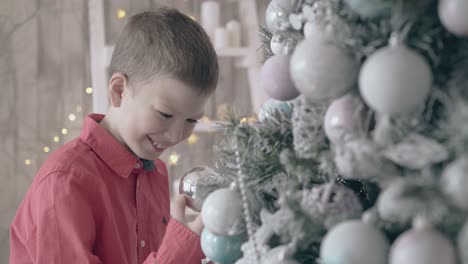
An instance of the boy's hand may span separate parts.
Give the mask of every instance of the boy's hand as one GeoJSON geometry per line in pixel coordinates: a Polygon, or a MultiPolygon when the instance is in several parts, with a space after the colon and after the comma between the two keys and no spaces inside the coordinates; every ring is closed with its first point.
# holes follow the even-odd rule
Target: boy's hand
{"type": "Polygon", "coordinates": [[[195,220],[191,222],[187,222],[185,214],[186,200],[183,194],[178,194],[175,199],[175,203],[174,204],[172,217],[179,221],[181,223],[188,227],[189,229],[200,236],[202,231],[204,227],[200,214],[197,216],[195,220]]]}

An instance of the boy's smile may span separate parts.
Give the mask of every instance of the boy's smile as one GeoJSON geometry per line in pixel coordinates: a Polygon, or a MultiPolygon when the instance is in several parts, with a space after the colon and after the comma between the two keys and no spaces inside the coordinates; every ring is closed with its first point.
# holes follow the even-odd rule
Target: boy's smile
{"type": "Polygon", "coordinates": [[[210,95],[201,95],[197,89],[188,85],[181,81],[168,77],[154,78],[139,85],[129,86],[124,74],[113,74],[109,86],[112,106],[101,124],[109,130],[114,137],[140,158],[153,160],[158,158],[164,150],[181,142],[190,136],[197,122],[204,115],[204,107],[210,95]]]}

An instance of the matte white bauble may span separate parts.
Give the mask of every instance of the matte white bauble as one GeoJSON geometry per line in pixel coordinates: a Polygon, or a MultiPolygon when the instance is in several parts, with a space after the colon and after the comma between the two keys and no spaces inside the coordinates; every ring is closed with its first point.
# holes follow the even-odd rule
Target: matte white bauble
{"type": "Polygon", "coordinates": [[[445,28],[452,33],[459,36],[464,36],[464,37],[468,36],[468,1],[464,0],[440,0],[438,8],[439,16],[440,19],[445,28]]]}
{"type": "Polygon", "coordinates": [[[430,66],[424,57],[403,45],[398,44],[379,49],[367,59],[362,67],[359,77],[359,86],[361,94],[365,102],[373,109],[379,113],[393,115],[408,112],[416,109],[424,103],[430,91],[432,82],[432,74],[430,66]]]}
{"type": "Polygon", "coordinates": [[[222,188],[213,192],[208,196],[203,204],[201,214],[204,225],[209,231],[216,235],[230,236],[237,235],[243,232],[243,210],[242,201],[240,195],[237,191],[226,188],[222,188]]]}
{"type": "Polygon", "coordinates": [[[357,78],[358,66],[352,56],[344,50],[331,44],[316,40],[303,40],[296,48],[291,58],[290,67],[291,77],[297,89],[305,96],[312,101],[321,101],[325,99],[331,99],[342,95],[354,86],[357,78]]]}

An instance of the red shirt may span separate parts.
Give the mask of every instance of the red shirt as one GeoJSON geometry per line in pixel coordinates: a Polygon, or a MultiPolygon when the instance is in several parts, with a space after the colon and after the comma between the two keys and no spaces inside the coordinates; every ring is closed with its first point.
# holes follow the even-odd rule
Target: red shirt
{"type": "Polygon", "coordinates": [[[174,219],[170,219],[170,201],[168,175],[164,162],[160,160],[155,161],[155,168],[143,168],[143,162],[139,160],[102,127],[97,123],[105,116],[93,114],[86,118],[80,137],[68,143],[52,154],[39,170],[23,201],[11,226],[11,241],[10,264],[30,263],[41,264],[90,263],[119,264],[153,263],[164,264],[199,264],[204,257],[201,250],[199,236],[174,219]]]}

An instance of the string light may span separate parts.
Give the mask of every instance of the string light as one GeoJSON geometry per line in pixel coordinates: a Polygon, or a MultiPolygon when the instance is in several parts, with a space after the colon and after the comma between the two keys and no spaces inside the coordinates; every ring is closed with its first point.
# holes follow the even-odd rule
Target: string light
{"type": "Polygon", "coordinates": [[[69,132],[68,131],[66,128],[63,128],[61,131],[62,134],[65,135],[69,132]]]}
{"type": "Polygon", "coordinates": [[[24,161],[25,165],[29,166],[31,164],[31,160],[27,159],[24,161]]]}
{"type": "Polygon", "coordinates": [[[70,121],[74,121],[76,118],[77,117],[73,114],[69,114],[69,117],[68,117],[70,121]]]}
{"type": "Polygon", "coordinates": [[[88,94],[92,94],[93,92],[93,88],[91,87],[87,87],[85,90],[86,93],[88,94]]]}
{"type": "Polygon", "coordinates": [[[173,152],[169,157],[170,165],[176,165],[178,162],[180,157],[177,153],[173,152]]]}
{"type": "Polygon", "coordinates": [[[197,143],[199,139],[199,137],[195,134],[191,134],[187,140],[187,141],[189,145],[193,145],[197,143]]]}
{"type": "Polygon", "coordinates": [[[50,148],[46,146],[46,147],[43,148],[43,150],[46,154],[47,153],[50,151],[50,148]]]}
{"type": "Polygon", "coordinates": [[[124,9],[120,8],[117,10],[117,17],[118,19],[122,19],[126,17],[126,11],[124,9]]]}
{"type": "Polygon", "coordinates": [[[204,123],[208,123],[211,122],[210,118],[209,118],[206,116],[204,116],[204,117],[200,119],[200,122],[204,123]]]}
{"type": "Polygon", "coordinates": [[[244,117],[240,119],[240,123],[242,124],[249,123],[255,123],[257,121],[256,117],[244,117]]]}
{"type": "Polygon", "coordinates": [[[54,136],[53,139],[53,141],[57,143],[58,141],[59,143],[60,139],[58,136],[54,136]]]}

